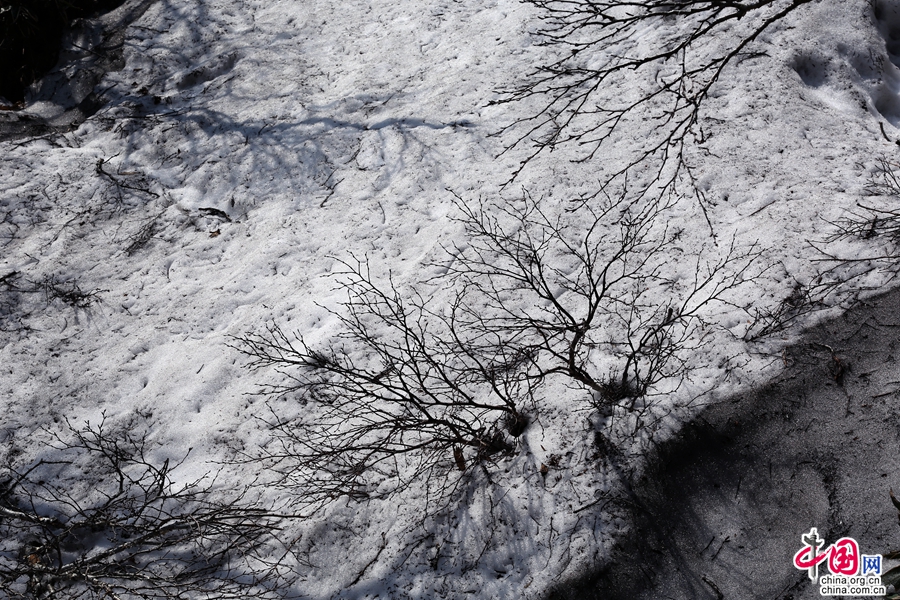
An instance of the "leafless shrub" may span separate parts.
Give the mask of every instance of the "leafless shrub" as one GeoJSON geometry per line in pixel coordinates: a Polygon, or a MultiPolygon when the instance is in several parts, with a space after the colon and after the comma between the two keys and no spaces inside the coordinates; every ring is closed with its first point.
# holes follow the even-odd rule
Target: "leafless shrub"
{"type": "Polygon", "coordinates": [[[57,299],[75,309],[86,309],[96,302],[100,301],[100,294],[103,290],[96,289],[85,292],[75,280],[61,280],[58,276],[51,275],[35,280],[18,271],[12,271],[0,276],[0,331],[11,332],[27,332],[30,328],[27,323],[28,318],[40,310],[40,300],[41,296],[48,307],[52,301],[57,299]]]}
{"type": "Polygon", "coordinates": [[[89,307],[95,302],[99,300],[99,293],[102,291],[97,289],[89,291],[82,290],[78,283],[73,280],[61,280],[55,276],[48,276],[41,279],[37,284],[35,288],[43,292],[48,303],[53,299],[57,299],[74,308],[85,309],[89,307]]]}
{"type": "Polygon", "coordinates": [[[839,228],[836,239],[840,237],[855,237],[863,239],[883,238],[895,244],[900,243],[900,209],[881,209],[857,203],[858,211],[849,212],[843,219],[834,224],[839,228]]]}
{"type": "Polygon", "coordinates": [[[6,464],[0,468],[0,591],[6,598],[138,598],[143,599],[196,598],[264,598],[281,596],[274,587],[279,580],[277,565],[267,564],[253,554],[268,542],[279,527],[279,517],[248,499],[246,490],[220,497],[209,478],[177,484],[172,476],[178,465],[156,464],[147,457],[147,439],[121,431],[110,431],[102,425],[68,429],[45,451],[45,457],[29,465],[18,464],[10,447],[5,448],[6,464]]]}
{"type": "MultiPolygon", "coordinates": [[[[885,239],[895,244],[900,244],[900,208],[886,207],[879,208],[858,203],[857,210],[849,211],[843,218],[832,224],[837,230],[828,241],[849,238],[869,239],[878,238],[885,239]]],[[[900,167],[898,163],[882,158],[878,163],[869,180],[866,190],[870,196],[885,198],[893,204],[900,204],[900,177],[897,172],[900,167]]]]}
{"type": "Polygon", "coordinates": [[[840,219],[830,223],[833,232],[812,246],[822,255],[819,261],[828,265],[822,274],[843,286],[876,270],[886,273],[892,278],[900,274],[900,177],[898,171],[900,164],[883,158],[879,162],[870,178],[867,190],[872,200],[867,203],[858,202],[855,209],[846,211],[840,219]],[[860,252],[836,251],[827,249],[828,245],[844,242],[852,242],[861,240],[880,245],[879,249],[860,252]]]}
{"type": "Polygon", "coordinates": [[[479,461],[513,448],[503,431],[505,423],[512,432],[521,432],[521,401],[527,398],[533,383],[518,376],[520,357],[503,351],[487,356],[467,331],[455,324],[454,306],[447,315],[429,310],[423,298],[414,294],[407,298],[390,283],[384,290],[371,281],[365,263],[345,263],[346,313],[337,313],[344,328],[336,347],[325,350],[312,349],[299,337],[291,337],[273,324],[266,335],[248,335],[241,339],[239,348],[254,358],[254,367],[274,365],[290,374],[289,383],[271,391],[299,396],[301,404],[313,404],[287,420],[274,410],[270,421],[281,446],[264,456],[288,485],[302,487],[301,500],[315,506],[343,495],[358,499],[389,495],[404,481],[454,466],[461,471],[467,469],[467,461],[479,461]]]}
{"type": "Polygon", "coordinates": [[[554,218],[547,214],[538,202],[525,195],[519,204],[473,205],[458,201],[469,240],[468,248],[448,268],[448,275],[462,287],[473,291],[479,300],[467,313],[469,326],[500,340],[505,349],[529,358],[529,377],[540,380],[559,374],[594,392],[606,403],[645,396],[656,383],[685,373],[682,351],[696,341],[705,308],[745,280],[757,251],[729,248],[719,262],[707,263],[697,258],[687,281],[678,281],[666,252],[682,234],[664,225],[670,205],[657,202],[642,207],[620,200],[607,202],[596,209],[588,204],[554,218]],[[602,361],[609,365],[608,370],[596,369],[602,361]]]}
{"type": "Polygon", "coordinates": [[[677,379],[690,370],[686,351],[702,343],[706,308],[750,277],[750,266],[758,252],[730,248],[717,262],[692,261],[686,278],[678,275],[664,252],[681,234],[664,226],[666,206],[656,202],[642,208],[620,200],[554,217],[527,194],[517,202],[457,202],[467,245],[448,249],[449,259],[435,266],[441,274],[410,291],[400,290],[390,279],[384,287],[373,280],[364,261],[346,262],[341,285],[349,298],[337,312],[343,330],[331,349],[319,350],[273,325],[266,334],[243,336],[236,347],[253,358],[253,367],[275,366],[288,378],[268,391],[297,402],[271,406],[277,449],[266,449],[262,457],[308,506],[315,507],[342,495],[358,499],[389,496],[415,478],[454,482],[449,473],[486,465],[489,458],[514,450],[512,439],[523,431],[529,414],[540,410],[535,393],[548,378],[561,377],[591,394],[599,406],[631,408],[664,380],[677,379]],[[447,303],[433,299],[439,287],[453,290],[447,303]]]}
{"type": "Polygon", "coordinates": [[[157,231],[159,216],[157,215],[144,223],[130,239],[128,245],[125,249],[125,254],[129,256],[133,255],[147,245],[157,231]]]}

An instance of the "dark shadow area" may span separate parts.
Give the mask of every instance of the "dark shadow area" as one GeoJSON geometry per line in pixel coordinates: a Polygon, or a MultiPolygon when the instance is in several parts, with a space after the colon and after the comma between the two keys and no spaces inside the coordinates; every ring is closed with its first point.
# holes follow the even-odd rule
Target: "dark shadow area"
{"type": "Polygon", "coordinates": [[[792,565],[792,557],[801,547],[800,536],[816,526],[828,545],[844,535],[857,539],[862,554],[884,554],[900,547],[900,532],[889,496],[889,487],[900,488],[900,369],[896,360],[900,336],[900,292],[894,291],[862,303],[839,318],[814,327],[778,358],[786,367],[776,380],[759,389],[708,408],[674,438],[655,450],[644,473],[634,479],[622,503],[629,507],[633,524],[632,532],[618,543],[607,566],[559,587],[548,596],[554,599],[718,599],[765,598],[789,600],[820,597],[818,587],[792,565]]]}
{"type": "Polygon", "coordinates": [[[827,59],[808,54],[801,54],[796,56],[792,62],[791,66],[795,72],[799,75],[804,84],[810,87],[817,88],[821,86],[827,81],[828,73],[828,63],[827,59]]]}
{"type": "Polygon", "coordinates": [[[60,0],[22,0],[8,4],[0,1],[0,23],[0,96],[16,105],[0,110],[0,141],[72,130],[104,105],[95,89],[105,73],[124,67],[123,46],[127,27],[144,13],[153,0],[79,0],[71,3],[60,0]],[[29,105],[39,101],[56,108],[47,109],[40,115],[21,113],[17,109],[24,108],[26,99],[29,105]]]}
{"type": "Polygon", "coordinates": [[[889,0],[874,0],[872,6],[876,25],[885,41],[886,49],[891,60],[896,66],[900,66],[900,7],[896,2],[889,0]]]}
{"type": "Polygon", "coordinates": [[[64,30],[76,20],[113,9],[122,4],[123,0],[7,0],[0,3],[0,70],[4,75],[0,80],[0,95],[12,102],[20,102],[24,100],[27,87],[48,72],[58,61],[64,30]]]}

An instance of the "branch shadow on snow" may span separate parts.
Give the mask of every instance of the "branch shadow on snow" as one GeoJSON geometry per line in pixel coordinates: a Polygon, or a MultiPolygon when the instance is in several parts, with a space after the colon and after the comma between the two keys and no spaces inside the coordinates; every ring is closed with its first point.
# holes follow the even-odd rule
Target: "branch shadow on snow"
{"type": "Polygon", "coordinates": [[[900,486],[900,463],[897,459],[900,431],[895,418],[900,406],[900,384],[897,380],[897,347],[900,336],[900,291],[892,291],[864,302],[835,319],[811,328],[794,344],[772,359],[783,362],[785,371],[769,384],[712,406],[654,452],[644,473],[632,481],[629,496],[622,501],[631,507],[632,530],[620,541],[605,566],[559,586],[546,597],[551,599],[726,598],[806,598],[820,595],[805,573],[793,568],[792,557],[801,546],[800,536],[816,526],[828,545],[843,536],[855,537],[863,554],[887,553],[899,541],[888,489],[900,486]]]}
{"type": "Polygon", "coordinates": [[[416,118],[387,118],[368,123],[365,119],[353,120],[329,115],[327,108],[310,107],[306,118],[296,120],[260,119],[241,120],[222,111],[202,106],[174,107],[154,106],[152,100],[124,96],[112,106],[131,104],[133,108],[122,113],[114,109],[97,115],[97,119],[119,128],[126,135],[124,157],[142,151],[146,158],[140,166],[169,172],[170,185],[190,185],[221,202],[227,197],[242,196],[250,203],[247,192],[255,196],[270,195],[273,178],[279,180],[278,193],[291,193],[296,198],[313,197],[317,204],[332,196],[341,182],[349,176],[364,177],[363,192],[375,193],[388,187],[410,168],[415,166],[417,178],[439,174],[442,152],[418,132],[422,130],[454,130],[471,126],[466,122],[435,123],[416,118]],[[154,144],[155,129],[165,130],[165,144],[154,144]],[[156,123],[156,128],[147,130],[148,121],[156,123]]]}
{"type": "MultiPolygon", "coordinates": [[[[477,468],[466,476],[457,494],[440,507],[429,505],[419,521],[414,520],[401,532],[394,531],[387,536],[386,550],[369,543],[365,553],[348,562],[339,596],[347,600],[379,597],[412,598],[417,596],[407,594],[407,590],[418,589],[428,595],[451,598],[468,596],[478,588],[487,597],[501,589],[508,591],[498,597],[513,598],[538,575],[528,572],[522,558],[548,566],[567,560],[566,556],[555,556],[559,536],[572,536],[574,531],[562,524],[553,525],[553,505],[549,498],[551,494],[539,483],[540,476],[531,468],[532,481],[515,489],[493,482],[477,468]],[[500,587],[491,587],[497,581],[500,587]]],[[[527,469],[524,460],[509,470],[527,469]]],[[[362,506],[363,515],[371,509],[362,506]]]]}
{"type": "Polygon", "coordinates": [[[164,599],[190,594],[210,594],[222,598],[283,598],[278,589],[290,587],[277,568],[257,560],[256,556],[270,546],[279,527],[279,516],[260,506],[245,489],[224,490],[215,484],[215,472],[187,481],[173,474],[186,459],[159,458],[160,449],[149,442],[147,427],[139,421],[113,426],[103,418],[99,424],[47,429],[27,434],[12,430],[0,431],[0,590],[8,597],[25,598],[135,597],[164,599]]]}

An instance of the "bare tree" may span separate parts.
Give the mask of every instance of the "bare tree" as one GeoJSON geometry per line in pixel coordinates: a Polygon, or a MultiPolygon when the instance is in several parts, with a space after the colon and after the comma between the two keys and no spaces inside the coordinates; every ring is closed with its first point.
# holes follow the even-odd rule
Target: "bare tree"
{"type": "Polygon", "coordinates": [[[285,373],[286,381],[268,391],[294,402],[270,404],[277,445],[264,450],[261,458],[312,508],[344,495],[358,499],[390,495],[417,477],[448,482],[443,492],[457,480],[446,476],[453,469],[464,472],[497,454],[514,450],[513,439],[524,430],[530,414],[540,410],[537,391],[549,378],[561,377],[590,394],[602,410],[620,406],[629,411],[664,379],[677,379],[688,372],[687,351],[703,342],[704,310],[749,278],[756,251],[731,248],[715,262],[694,261],[679,279],[663,251],[681,235],[664,225],[667,206],[657,202],[643,207],[618,199],[553,216],[527,194],[513,202],[457,202],[466,235],[464,246],[448,248],[449,259],[433,266],[440,274],[411,290],[400,290],[390,279],[384,288],[372,279],[364,262],[344,263],[342,286],[349,296],[337,314],[343,330],[330,348],[320,351],[273,325],[266,334],[244,336],[237,347],[252,357],[254,367],[273,366],[285,373]],[[447,303],[432,299],[437,285],[452,292],[447,303]]]}
{"type": "Polygon", "coordinates": [[[121,431],[112,431],[102,425],[68,430],[46,449],[46,457],[26,466],[17,465],[13,452],[7,452],[7,465],[0,469],[0,591],[6,598],[137,598],[144,599],[282,597],[278,564],[268,564],[256,552],[272,542],[280,522],[279,516],[249,500],[245,490],[221,497],[206,478],[178,485],[171,477],[176,468],[167,461],[157,465],[147,458],[147,439],[121,431]]]}
{"type": "Polygon", "coordinates": [[[521,402],[531,394],[532,381],[519,377],[522,358],[497,347],[494,356],[484,353],[485,341],[477,339],[480,332],[464,329],[457,319],[462,297],[444,313],[426,308],[426,300],[412,292],[407,298],[390,281],[384,290],[371,280],[365,262],[346,262],[343,285],[349,295],[342,312],[336,312],[344,328],[332,349],[313,350],[298,336],[289,336],[274,324],[266,334],[241,337],[238,348],[253,357],[255,367],[274,365],[288,374],[288,382],[269,391],[296,397],[304,407],[289,417],[273,409],[270,423],[280,440],[278,450],[266,450],[263,457],[289,487],[303,488],[296,500],[313,508],[343,495],[358,499],[388,495],[405,482],[454,465],[460,471],[467,469],[467,457],[480,460],[513,448],[501,430],[518,436],[525,423],[521,402]]]}
{"type": "Polygon", "coordinates": [[[763,33],[812,0],[647,0],[525,0],[539,9],[543,25],[539,32],[543,45],[557,52],[556,56],[537,68],[517,87],[504,93],[500,104],[534,98],[540,103],[538,111],[509,125],[505,130],[515,134],[510,147],[532,142],[532,149],[513,176],[540,153],[571,142],[582,148],[582,160],[590,160],[604,144],[615,142],[617,132],[642,141],[628,158],[608,175],[606,182],[638,173],[638,166],[655,174],[636,188],[639,195],[660,187],[666,190],[685,178],[703,201],[702,194],[696,187],[692,169],[684,153],[689,140],[703,141],[701,108],[726,68],[763,52],[754,44],[763,33]],[[641,34],[652,29],[653,38],[641,34]]]}
{"type": "Polygon", "coordinates": [[[717,262],[706,263],[696,258],[687,280],[678,281],[666,251],[682,234],[665,226],[668,205],[656,201],[642,207],[619,198],[597,206],[583,204],[554,218],[526,194],[518,204],[472,206],[458,200],[468,235],[468,252],[448,267],[451,277],[476,290],[480,302],[469,314],[469,326],[502,338],[503,346],[531,359],[529,376],[540,380],[559,374],[596,393],[606,403],[643,397],[660,381],[686,373],[683,351],[697,341],[703,310],[729,290],[743,283],[758,252],[753,248],[741,252],[732,245],[717,262]],[[610,365],[606,372],[596,367],[603,363],[610,365]]]}

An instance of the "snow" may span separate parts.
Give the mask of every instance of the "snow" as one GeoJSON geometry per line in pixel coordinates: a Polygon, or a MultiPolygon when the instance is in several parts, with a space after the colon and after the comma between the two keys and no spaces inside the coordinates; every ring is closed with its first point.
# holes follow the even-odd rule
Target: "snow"
{"type": "MultiPolygon", "coordinates": [[[[367,257],[374,277],[414,287],[450,246],[465,246],[451,191],[466,199],[516,197],[523,188],[561,212],[567,200],[596,189],[605,161],[616,161],[616,147],[578,164],[578,149],[564,146],[538,157],[507,188],[501,188],[529,148],[505,149],[499,129],[535,108],[534,102],[487,106],[552,51],[536,44],[537,11],[514,0],[470,2],[394,0],[209,1],[192,3],[156,2],[127,30],[124,68],[103,78],[106,105],[71,133],[4,142],[0,176],[0,278],[15,271],[14,287],[0,288],[0,387],[6,400],[0,423],[5,435],[27,441],[29,432],[69,420],[127,422],[139,413],[164,457],[191,454],[180,475],[189,481],[240,449],[249,452],[268,442],[260,387],[278,380],[274,371],[249,371],[233,339],[275,323],[316,345],[336,336],[342,292],[331,275],[350,256],[367,257]],[[47,292],[46,281],[94,295],[88,306],[74,306],[47,292]]],[[[894,33],[889,9],[875,23],[867,1],[807,5],[758,42],[765,53],[728,68],[705,107],[707,140],[689,156],[701,178],[718,247],[696,202],[684,199],[669,214],[669,226],[685,231],[664,257],[680,280],[690,276],[698,254],[712,259],[732,237],[738,248],[763,247],[761,276],[705,316],[715,326],[688,359],[691,377],[656,400],[646,435],[666,436],[694,409],[768,379],[779,367],[777,352],[793,332],[755,343],[743,342],[748,306],[775,307],[798,283],[811,284],[824,265],[812,242],[843,256],[880,255],[879,240],[826,244],[832,223],[867,198],[866,186],[879,158],[893,156],[900,133],[900,70],[884,44],[894,33]]],[[[599,563],[625,524],[601,499],[620,484],[615,470],[595,454],[587,393],[556,383],[543,392],[536,420],[515,456],[498,467],[493,485],[479,480],[430,533],[416,527],[426,492],[414,484],[396,502],[336,503],[330,510],[290,526],[311,566],[298,566],[297,594],[311,598],[539,597],[557,582],[599,563]],[[544,480],[537,469],[555,454],[563,458],[544,480]]],[[[876,269],[854,283],[861,289],[879,289],[890,277],[876,269]]],[[[54,108],[32,103],[24,112],[55,114],[54,108]]],[[[648,440],[638,436],[624,448],[638,452],[648,440]]],[[[246,464],[230,476],[249,477],[246,464]]]]}

